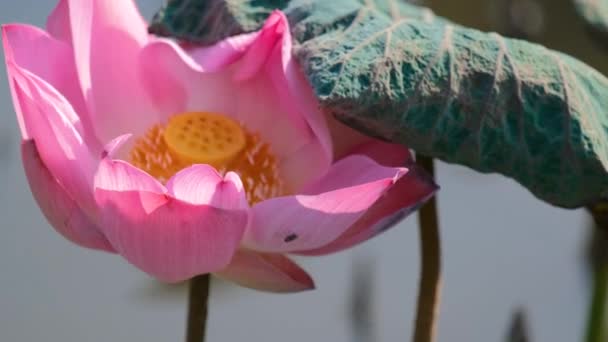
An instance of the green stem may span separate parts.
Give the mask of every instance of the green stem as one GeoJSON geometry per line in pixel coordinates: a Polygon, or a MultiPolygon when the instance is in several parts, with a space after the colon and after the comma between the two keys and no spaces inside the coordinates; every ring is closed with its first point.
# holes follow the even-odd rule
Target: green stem
{"type": "Polygon", "coordinates": [[[186,342],[205,342],[206,325],[208,309],[208,301],[210,282],[210,275],[208,274],[197,276],[191,279],[190,284],[187,327],[186,342]]]}
{"type": "MultiPolygon", "coordinates": [[[[441,253],[437,206],[435,197],[433,197],[419,210],[419,227],[421,243],[421,275],[419,285],[419,289],[415,327],[413,338],[413,342],[433,342],[436,338],[436,329],[441,287],[441,253]]],[[[417,157],[417,163],[424,167],[430,175],[434,178],[434,168],[433,159],[419,155],[417,157]]]]}
{"type": "Polygon", "coordinates": [[[608,291],[608,270],[606,266],[602,265],[594,269],[593,276],[593,293],[591,299],[588,321],[586,342],[605,342],[605,330],[604,330],[606,319],[606,303],[608,291]]]}

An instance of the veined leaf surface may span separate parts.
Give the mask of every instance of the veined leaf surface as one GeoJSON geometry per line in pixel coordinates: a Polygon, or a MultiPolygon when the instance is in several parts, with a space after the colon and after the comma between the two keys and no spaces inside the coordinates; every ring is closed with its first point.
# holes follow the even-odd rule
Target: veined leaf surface
{"type": "MultiPolygon", "coordinates": [[[[324,110],[351,126],[378,137],[406,145],[423,154],[471,167],[482,172],[498,172],[515,179],[544,201],[563,207],[576,207],[592,203],[608,191],[608,79],[592,68],[573,58],[540,46],[458,26],[435,16],[428,10],[398,1],[318,0],[267,1],[259,0],[211,0],[217,13],[205,12],[198,14],[198,18],[229,18],[237,23],[231,34],[258,29],[263,21],[261,13],[267,14],[274,8],[281,8],[288,16],[296,42],[295,53],[324,110]]],[[[225,37],[227,33],[216,27],[217,20],[200,24],[206,29],[197,31],[195,42],[213,42],[225,37]]],[[[155,24],[170,28],[181,19],[179,15],[165,20],[160,14],[155,24]]],[[[179,38],[192,40],[185,35],[164,30],[179,38]]]]}

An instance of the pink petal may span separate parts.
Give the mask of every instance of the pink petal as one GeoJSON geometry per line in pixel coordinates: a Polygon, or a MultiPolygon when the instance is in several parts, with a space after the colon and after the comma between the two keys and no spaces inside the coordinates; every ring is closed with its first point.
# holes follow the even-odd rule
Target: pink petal
{"type": "Polygon", "coordinates": [[[235,80],[243,81],[256,76],[267,63],[274,51],[288,27],[285,17],[280,14],[272,13],[264,24],[263,28],[259,31],[255,41],[251,44],[238,65],[237,70],[234,76],[235,80]]]}
{"type": "Polygon", "coordinates": [[[44,164],[38,153],[34,141],[29,140],[22,143],[22,159],[27,178],[32,192],[43,213],[51,225],[62,235],[67,239],[81,246],[89,248],[113,252],[113,249],[105,238],[100,232],[98,227],[93,223],[64,189],[54,178],[44,164]]]}
{"type": "Polygon", "coordinates": [[[437,187],[424,170],[415,164],[408,149],[400,145],[388,143],[377,140],[369,140],[351,149],[346,155],[354,155],[359,154],[368,156],[381,165],[396,167],[406,165],[410,172],[398,180],[395,185],[388,190],[386,194],[369,209],[367,213],[352,226],[340,237],[326,246],[313,250],[303,251],[298,254],[311,255],[322,255],[337,252],[351,247],[365,241],[395,225],[426,202],[436,191],[437,187]]]}
{"type": "Polygon", "coordinates": [[[251,221],[244,239],[245,245],[255,250],[275,252],[299,251],[318,248],[328,244],[337,238],[362,217],[371,206],[378,201],[385,192],[407,173],[407,169],[383,167],[365,156],[351,156],[336,163],[322,179],[306,187],[300,195],[275,198],[256,204],[252,209],[251,221]]]}
{"type": "Polygon", "coordinates": [[[106,144],[101,154],[102,159],[107,157],[112,158],[120,154],[120,152],[127,143],[132,136],[132,134],[124,134],[113,139],[106,144]]]}
{"type": "Polygon", "coordinates": [[[410,171],[401,177],[380,199],[369,208],[367,212],[342,235],[331,243],[318,249],[297,252],[300,254],[309,255],[322,255],[337,252],[349,248],[367,240],[387,230],[395,225],[410,214],[416,211],[430,198],[434,195],[438,188],[430,177],[418,166],[412,162],[407,167],[410,171]]]}
{"type": "Polygon", "coordinates": [[[265,291],[276,292],[296,292],[314,289],[314,283],[311,277],[295,263],[285,256],[278,254],[257,253],[252,251],[241,249],[236,253],[229,266],[225,269],[215,274],[220,277],[234,282],[242,286],[265,291]]]}
{"type": "Polygon", "coordinates": [[[10,81],[13,87],[15,96],[14,101],[22,112],[26,134],[35,141],[42,160],[51,173],[77,203],[88,213],[93,213],[94,203],[92,189],[92,180],[97,158],[92,155],[78,128],[78,119],[71,106],[62,95],[43,80],[11,63],[8,71],[10,81]]]}
{"type": "MultiPolygon", "coordinates": [[[[116,251],[137,267],[163,281],[174,282],[185,280],[199,274],[219,271],[228,265],[239,245],[248,217],[247,211],[240,208],[216,207],[214,203],[205,203],[193,204],[169,195],[164,187],[150,176],[125,162],[103,159],[95,178],[95,192],[100,212],[100,220],[103,231],[116,251]]],[[[184,186],[181,181],[200,189],[205,186],[188,179],[190,171],[172,180],[172,191],[176,194],[183,194],[184,186]]],[[[197,180],[209,182],[218,190],[217,198],[228,198],[231,190],[228,186],[224,187],[217,185],[223,181],[219,178],[214,181],[202,173],[197,180]]],[[[186,194],[186,200],[193,200],[190,194],[186,194]]],[[[224,205],[231,201],[220,201],[224,205]]]]}
{"type": "Polygon", "coordinates": [[[351,155],[362,154],[371,158],[380,164],[386,166],[394,166],[396,167],[403,166],[405,162],[411,161],[412,157],[408,148],[402,145],[390,143],[364,135],[340,122],[329,115],[327,118],[328,125],[331,132],[333,142],[335,161],[351,155]]]}
{"type": "Polygon", "coordinates": [[[287,20],[281,12],[275,12],[270,16],[262,30],[256,34],[233,37],[212,47],[185,50],[171,41],[161,39],[147,45],[141,55],[141,64],[147,90],[159,109],[165,113],[165,117],[185,111],[208,111],[226,114],[244,123],[250,131],[260,133],[263,139],[270,144],[281,162],[283,175],[293,190],[325,173],[331,162],[331,141],[324,117],[319,111],[312,90],[300,72],[291,55],[291,40],[287,20]],[[234,41],[245,42],[235,45],[234,41]]]}
{"type": "Polygon", "coordinates": [[[347,155],[364,155],[374,160],[379,164],[384,166],[399,167],[406,165],[411,165],[414,161],[410,152],[409,149],[402,145],[384,142],[376,139],[374,139],[358,145],[351,149],[347,155]]]}
{"type": "MultiPolygon", "coordinates": [[[[214,77],[210,74],[222,71],[240,58],[257,37],[257,33],[252,33],[228,38],[210,47],[187,48],[188,52],[172,40],[161,38],[156,39],[147,44],[142,51],[140,59],[141,76],[151,101],[156,105],[159,112],[164,114],[164,120],[172,115],[184,112],[189,108],[194,109],[198,106],[188,103],[197,97],[197,90],[190,89],[210,77],[210,82],[216,81],[221,83],[221,77],[214,77]],[[204,79],[200,80],[200,74],[204,74],[204,79]]],[[[203,95],[214,90],[215,86],[211,86],[204,90],[203,95]]],[[[230,87],[231,83],[228,78],[225,87],[230,87]]]]}
{"type": "Polygon", "coordinates": [[[69,22],[76,65],[81,87],[86,98],[93,125],[99,138],[104,143],[117,136],[126,133],[141,134],[157,117],[152,105],[145,95],[138,73],[138,55],[148,38],[146,23],[138,12],[134,2],[130,0],[112,1],[84,0],[67,0],[59,4],[48,23],[54,31],[65,32],[58,35],[65,35],[66,28],[62,28],[61,23],[69,22]]]}
{"type": "Polygon", "coordinates": [[[49,16],[47,20],[46,26],[47,32],[57,39],[61,40],[68,43],[68,44],[72,45],[72,33],[70,25],[69,10],[69,0],[59,0],[59,1],[55,8],[49,16]]]}
{"type": "Polygon", "coordinates": [[[100,163],[95,175],[94,186],[96,190],[99,188],[105,190],[121,192],[139,191],[153,193],[151,194],[165,195],[167,191],[165,187],[157,180],[143,171],[122,160],[111,160],[104,158],[100,163]]]}
{"type": "MultiPolygon", "coordinates": [[[[160,121],[166,121],[170,116],[181,113],[186,112],[188,108],[189,95],[187,90],[189,85],[196,81],[196,77],[190,77],[188,68],[199,68],[189,58],[181,48],[174,42],[167,39],[157,39],[145,46],[141,52],[139,67],[143,85],[148,97],[156,107],[156,109],[161,115],[160,121]]],[[[215,87],[210,87],[209,91],[213,92],[215,87]]],[[[206,93],[202,93],[204,97],[206,93]]]]}
{"type": "Polygon", "coordinates": [[[373,141],[377,141],[378,140],[362,134],[356,130],[347,126],[339,121],[330,114],[326,114],[326,118],[333,142],[333,152],[334,160],[339,160],[353,153],[353,149],[360,145],[373,141]]]}
{"type": "MultiPolygon", "coordinates": [[[[284,105],[293,116],[302,116],[307,123],[315,138],[307,149],[317,151],[312,163],[307,163],[308,167],[299,168],[299,172],[289,177],[299,181],[294,188],[298,190],[300,185],[306,184],[310,180],[315,179],[326,172],[333,159],[333,144],[326,118],[320,110],[320,106],[310,85],[293,55],[292,39],[289,27],[289,22],[283,13],[279,11],[274,11],[268,21],[272,21],[274,16],[284,26],[280,49],[274,56],[280,56],[280,60],[276,59],[271,61],[268,65],[268,71],[273,79],[276,88],[280,95],[279,100],[284,101],[284,105]]],[[[303,159],[295,153],[287,157],[295,159],[303,159]]],[[[285,163],[294,163],[289,161],[285,163]]]]}
{"type": "MultiPolygon", "coordinates": [[[[2,33],[7,64],[13,64],[37,76],[59,92],[67,99],[78,115],[78,119],[74,118],[74,125],[79,127],[90,145],[97,144],[88,116],[83,96],[77,82],[77,75],[71,47],[62,41],[57,40],[38,28],[26,25],[13,24],[2,26],[2,33]]],[[[17,114],[23,137],[27,139],[27,132],[25,132],[21,110],[17,107],[17,114]]]]}
{"type": "Polygon", "coordinates": [[[191,57],[196,65],[194,68],[200,68],[208,72],[212,72],[219,71],[227,67],[237,61],[258,38],[259,32],[250,33],[229,37],[211,46],[205,47],[193,46],[184,48],[191,57]]]}
{"type": "Polygon", "coordinates": [[[239,209],[248,210],[248,205],[242,182],[238,175],[232,172],[228,172],[224,178],[212,166],[199,164],[192,166],[181,171],[171,178],[167,185],[170,194],[174,197],[192,204],[201,204],[223,209],[239,209]]]}
{"type": "Polygon", "coordinates": [[[312,142],[303,146],[281,160],[279,166],[281,174],[291,192],[299,192],[303,186],[320,177],[327,172],[328,167],[328,160],[325,159],[322,145],[317,143],[312,142]]]}

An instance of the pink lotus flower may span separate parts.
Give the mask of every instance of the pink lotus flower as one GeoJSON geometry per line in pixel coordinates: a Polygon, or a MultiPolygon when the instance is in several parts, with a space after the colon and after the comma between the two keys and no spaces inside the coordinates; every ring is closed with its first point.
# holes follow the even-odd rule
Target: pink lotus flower
{"type": "Polygon", "coordinates": [[[49,18],[46,31],[20,24],[5,25],[2,30],[9,80],[23,140],[22,157],[32,192],[49,222],[64,237],[82,246],[119,254],[140,269],[161,280],[172,282],[211,272],[246,286],[273,291],[297,291],[314,287],[310,276],[283,254],[288,253],[316,255],[339,251],[368,239],[395,222],[395,216],[410,213],[434,193],[437,187],[416,168],[405,148],[362,137],[323,116],[311,90],[291,55],[291,39],[287,20],[281,12],[274,12],[259,32],[232,37],[210,47],[183,47],[172,41],[148,35],[145,23],[132,1],[61,0],[49,18]]]}

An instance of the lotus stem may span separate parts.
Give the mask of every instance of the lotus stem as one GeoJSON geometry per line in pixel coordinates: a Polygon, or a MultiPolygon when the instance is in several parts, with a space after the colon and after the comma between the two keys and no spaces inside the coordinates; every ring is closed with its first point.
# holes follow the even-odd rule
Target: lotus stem
{"type": "Polygon", "coordinates": [[[605,336],[606,306],[608,288],[608,271],[605,265],[594,270],[593,275],[593,291],[590,306],[587,327],[587,331],[586,342],[605,342],[605,336]]]}
{"type": "Polygon", "coordinates": [[[589,259],[592,282],[592,291],[589,306],[585,341],[590,342],[604,342],[606,338],[607,308],[606,308],[608,296],[608,253],[607,249],[608,243],[608,208],[606,200],[602,200],[588,208],[594,220],[594,224],[589,249],[589,259]]]}
{"type": "Polygon", "coordinates": [[[208,310],[208,302],[210,283],[210,274],[203,274],[195,277],[191,279],[190,284],[188,310],[186,342],[204,342],[206,334],[206,326],[208,310]]]}
{"type": "Polygon", "coordinates": [[[505,342],[531,342],[530,334],[528,326],[529,326],[526,312],[523,307],[513,313],[511,320],[510,326],[506,337],[505,342]]]}
{"type": "MultiPolygon", "coordinates": [[[[437,206],[435,197],[433,197],[419,210],[419,227],[421,243],[421,275],[419,284],[417,308],[414,333],[413,338],[413,342],[433,342],[436,338],[436,330],[441,288],[441,252],[437,206]]],[[[419,155],[417,157],[417,163],[424,167],[430,175],[434,178],[434,163],[432,158],[419,155]]]]}

